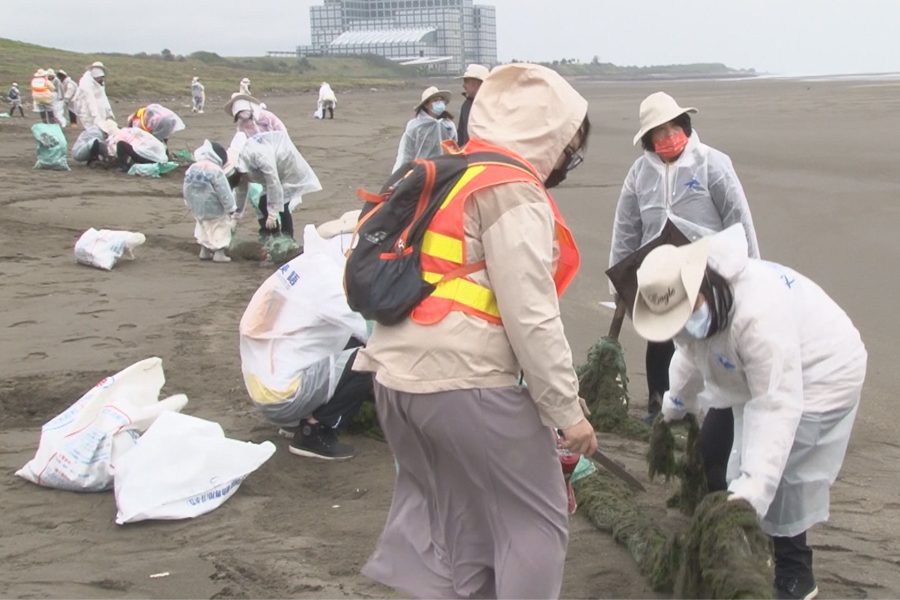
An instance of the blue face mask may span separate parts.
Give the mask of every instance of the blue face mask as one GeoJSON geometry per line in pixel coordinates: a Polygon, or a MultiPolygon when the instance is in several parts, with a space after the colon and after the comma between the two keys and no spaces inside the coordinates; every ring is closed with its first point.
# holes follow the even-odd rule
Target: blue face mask
{"type": "Polygon", "coordinates": [[[443,114],[446,108],[446,103],[442,101],[436,101],[431,104],[431,111],[434,115],[439,116],[443,114]]]}
{"type": "Polygon", "coordinates": [[[704,302],[698,309],[693,312],[684,326],[683,331],[691,337],[700,340],[706,338],[711,328],[711,313],[708,303],[704,302]]]}

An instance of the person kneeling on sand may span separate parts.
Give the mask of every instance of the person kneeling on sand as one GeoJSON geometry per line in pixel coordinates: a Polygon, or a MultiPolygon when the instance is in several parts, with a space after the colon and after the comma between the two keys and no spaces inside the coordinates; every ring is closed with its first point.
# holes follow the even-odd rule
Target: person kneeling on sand
{"type": "Polygon", "coordinates": [[[194,162],[185,173],[183,192],[185,204],[189,207],[196,221],[194,235],[200,247],[199,259],[221,263],[230,262],[230,258],[224,253],[231,243],[236,220],[239,216],[237,205],[226,175],[227,170],[232,169],[225,149],[220,144],[206,140],[194,153],[194,162]]]}

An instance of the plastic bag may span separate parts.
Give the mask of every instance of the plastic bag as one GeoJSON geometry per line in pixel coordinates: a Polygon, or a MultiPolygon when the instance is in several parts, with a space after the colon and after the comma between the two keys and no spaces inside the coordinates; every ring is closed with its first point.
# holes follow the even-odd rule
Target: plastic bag
{"type": "Polygon", "coordinates": [[[245,478],[269,459],[275,453],[275,445],[268,441],[258,444],[227,439],[219,424],[187,415],[169,413],[161,416],[138,441],[134,448],[115,462],[115,497],[118,510],[115,522],[120,525],[147,519],[179,519],[195,517],[217,508],[235,493],[245,478]]]}
{"type": "Polygon", "coordinates": [[[281,267],[262,284],[251,300],[240,321],[240,350],[244,380],[248,393],[254,401],[267,404],[292,401],[301,390],[301,374],[308,367],[328,357],[337,355],[342,351],[351,335],[364,342],[368,337],[365,320],[348,306],[342,283],[344,257],[337,246],[319,237],[314,226],[309,225],[304,228],[304,253],[281,267]]]}
{"type": "Polygon", "coordinates": [[[150,177],[154,178],[158,178],[163,174],[170,172],[178,168],[179,164],[176,162],[166,162],[164,163],[156,163],[142,164],[136,163],[131,166],[128,172],[129,175],[150,177]]]}
{"type": "Polygon", "coordinates": [[[34,139],[37,143],[37,160],[34,169],[70,170],[67,161],[67,141],[61,127],[57,124],[36,123],[31,128],[34,139]]]}
{"type": "Polygon", "coordinates": [[[74,251],[76,262],[106,270],[111,270],[120,258],[134,260],[133,249],[146,241],[144,234],[129,231],[111,230],[98,230],[91,228],[84,233],[76,243],[74,251]]]}
{"type": "Polygon", "coordinates": [[[113,487],[114,461],[133,448],[140,433],[146,430],[159,415],[167,411],[180,411],[187,403],[187,397],[179,394],[158,402],[160,391],[165,382],[161,358],[153,357],[136,363],[112,376],[105,378],[67,409],[43,426],[37,454],[16,475],[42,486],[77,491],[103,491],[113,487]]]}

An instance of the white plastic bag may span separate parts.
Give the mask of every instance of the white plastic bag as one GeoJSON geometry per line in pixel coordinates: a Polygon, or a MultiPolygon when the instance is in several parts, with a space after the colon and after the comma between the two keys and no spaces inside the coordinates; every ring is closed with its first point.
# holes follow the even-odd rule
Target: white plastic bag
{"type": "Polygon", "coordinates": [[[141,432],[146,430],[161,413],[180,410],[188,403],[185,395],[172,396],[162,401],[157,400],[165,379],[160,358],[154,357],[136,363],[112,376],[105,378],[70,407],[43,426],[38,450],[34,458],[18,471],[17,475],[42,486],[77,491],[103,491],[113,487],[113,462],[132,448],[141,432]]]}
{"type": "Polygon", "coordinates": [[[76,243],[74,250],[76,262],[106,270],[111,270],[120,258],[134,260],[133,249],[146,241],[144,234],[134,232],[117,230],[98,230],[91,228],[84,233],[76,243]]]}
{"type": "Polygon", "coordinates": [[[263,405],[292,401],[301,391],[301,376],[308,367],[326,358],[339,355],[352,335],[362,341],[369,339],[363,316],[349,308],[343,286],[344,259],[339,240],[322,240],[313,224],[304,227],[304,253],[284,265],[264,282],[253,296],[240,322],[240,351],[245,385],[252,400],[263,405]]]}
{"type": "Polygon", "coordinates": [[[182,414],[169,413],[161,416],[138,441],[134,449],[116,461],[115,497],[118,510],[116,520],[118,525],[149,519],[178,519],[195,517],[217,508],[235,493],[244,479],[269,459],[275,451],[275,445],[268,441],[258,444],[227,439],[218,423],[182,414]]]}

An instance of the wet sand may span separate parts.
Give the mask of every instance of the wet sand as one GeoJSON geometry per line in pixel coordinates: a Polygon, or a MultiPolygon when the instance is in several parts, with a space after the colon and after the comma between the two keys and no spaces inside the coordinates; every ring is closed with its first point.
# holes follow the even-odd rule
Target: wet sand
{"type": "MultiPolygon", "coordinates": [[[[284,441],[252,411],[240,375],[236,325],[252,293],[272,270],[247,260],[222,265],[199,262],[191,218],[181,199],[181,171],[153,181],[74,164],[71,172],[33,171],[34,146],[27,121],[0,120],[0,233],[0,305],[0,448],[2,519],[0,597],[386,597],[394,593],[358,575],[387,516],[394,468],[386,446],[368,438],[350,438],[360,455],[343,464],[322,464],[288,454],[284,441]],[[191,400],[185,412],[220,422],[230,438],[274,442],[279,450],[225,505],[198,519],[116,526],[113,494],[76,494],[40,488],[12,475],[35,453],[41,425],[77,399],[99,379],[150,355],[163,357],[168,393],[185,392],[191,400]],[[134,261],[105,272],[75,264],[72,249],[80,233],[91,227],[138,230],[148,237],[134,261]]],[[[893,232],[900,221],[897,168],[900,144],[891,134],[900,129],[900,85],[896,82],[757,81],[607,84],[574,82],[590,102],[594,128],[586,161],[554,195],[582,247],[584,266],[562,303],[567,331],[577,360],[607,328],[611,314],[596,303],[608,299],[604,276],[614,208],[622,180],[638,151],[631,146],[640,99],[659,88],[671,92],[681,104],[701,108],[693,123],[704,141],[731,155],[751,203],[763,257],[791,265],[816,280],[843,306],[860,329],[870,354],[867,383],[849,454],[833,494],[831,521],[811,531],[821,598],[900,597],[900,528],[898,420],[891,401],[900,384],[897,363],[900,322],[893,307],[900,291],[897,267],[900,249],[893,232]]],[[[313,120],[313,96],[266,98],[322,181],[324,191],[308,196],[294,218],[298,237],[304,223],[319,223],[357,206],[356,187],[379,188],[393,162],[398,140],[420,91],[340,90],[336,120],[313,120]]],[[[653,597],[628,554],[578,515],[574,519],[563,595],[567,597],[653,597]]],[[[190,114],[186,99],[165,103],[183,115],[188,129],[172,137],[170,149],[195,148],[206,136],[227,144],[234,132],[231,120],[215,104],[203,115],[190,114]]],[[[623,332],[636,413],[646,401],[642,343],[627,324],[623,332]]],[[[600,445],[646,482],[640,446],[603,436],[600,445]]],[[[661,506],[674,487],[654,482],[641,500],[669,524],[680,520],[661,506]]],[[[245,217],[238,235],[251,240],[257,225],[245,217]]],[[[121,121],[136,105],[129,103],[114,106],[121,121]]],[[[459,81],[434,82],[456,90],[459,81]]],[[[68,129],[70,144],[78,130],[68,129]]]]}

